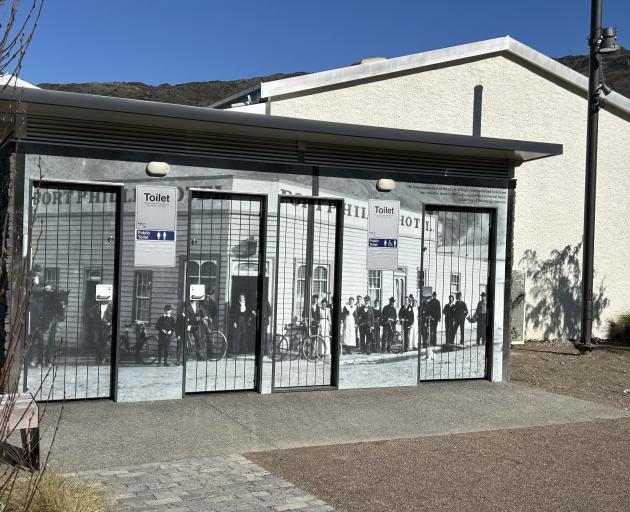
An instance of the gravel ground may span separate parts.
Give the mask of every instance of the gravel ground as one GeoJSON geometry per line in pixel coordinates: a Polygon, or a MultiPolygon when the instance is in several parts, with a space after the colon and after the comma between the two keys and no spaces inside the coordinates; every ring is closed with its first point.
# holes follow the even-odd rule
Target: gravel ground
{"type": "Polygon", "coordinates": [[[559,342],[549,343],[529,342],[523,345],[514,346],[512,353],[512,362],[511,381],[578,398],[607,404],[626,410],[630,410],[630,347],[613,347],[599,348],[582,357],[570,342],[559,342]]]}
{"type": "MultiPolygon", "coordinates": [[[[341,511],[469,511],[499,510],[504,511],[630,511],[630,418],[570,424],[459,434],[412,439],[274,451],[247,454],[248,458],[326,501],[341,511]]],[[[624,410],[630,410],[630,351],[617,347],[600,348],[582,357],[569,342],[540,343],[530,342],[512,351],[512,382],[528,385],[548,391],[614,406],[624,410]]]]}
{"type": "Polygon", "coordinates": [[[322,499],[340,511],[359,512],[372,511],[499,511],[630,511],[630,419],[624,419],[421,438],[415,439],[296,449],[246,454],[247,458],[322,499]]]}

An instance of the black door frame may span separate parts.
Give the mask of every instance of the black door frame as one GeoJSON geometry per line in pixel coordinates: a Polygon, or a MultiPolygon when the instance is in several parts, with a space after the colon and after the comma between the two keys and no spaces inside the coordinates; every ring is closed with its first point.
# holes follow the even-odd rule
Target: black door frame
{"type": "MultiPolygon", "coordinates": [[[[440,379],[420,380],[420,374],[421,356],[418,350],[417,380],[418,384],[429,382],[434,382],[455,380],[459,381],[466,380],[492,380],[493,347],[494,341],[493,335],[494,329],[495,303],[496,248],[497,240],[497,233],[496,224],[497,208],[436,204],[424,204],[422,211],[422,248],[421,252],[422,286],[424,286],[424,271],[425,215],[427,211],[436,212],[462,212],[488,214],[489,218],[488,275],[487,294],[488,310],[486,330],[485,357],[485,376],[480,378],[446,379],[440,379]]],[[[420,300],[419,309],[422,323],[422,304],[420,300]]]]}
{"type": "MultiPolygon", "coordinates": [[[[274,282],[275,295],[273,309],[272,348],[272,361],[271,392],[319,391],[324,390],[336,390],[339,386],[340,340],[341,299],[343,258],[343,241],[345,206],[345,200],[341,198],[318,196],[300,196],[278,195],[276,234],[276,260],[274,282]],[[331,385],[325,385],[282,387],[277,387],[275,383],[276,363],[274,338],[278,330],[277,314],[280,248],[281,203],[303,201],[307,203],[327,202],[336,204],[335,230],[335,240],[333,281],[334,291],[333,297],[331,327],[331,385]]],[[[305,295],[305,302],[309,298],[305,295]]]]}
{"type": "MultiPolygon", "coordinates": [[[[216,190],[217,189],[188,188],[188,209],[186,241],[186,261],[190,261],[191,249],[191,240],[190,235],[192,220],[192,202],[194,198],[235,199],[248,197],[258,200],[260,204],[259,239],[259,268],[257,288],[257,293],[260,298],[257,305],[255,343],[255,374],[253,391],[260,393],[262,389],[262,378],[263,356],[262,337],[263,301],[267,299],[265,283],[267,228],[266,230],[268,196],[264,194],[216,190]]],[[[182,345],[182,396],[207,393],[252,391],[250,389],[240,390],[212,391],[204,391],[186,392],[186,363],[187,357],[185,340],[182,345]]],[[[184,300],[188,299],[189,289],[188,276],[184,274],[184,300]]]]}
{"type": "MultiPolygon", "coordinates": [[[[30,276],[33,262],[32,245],[31,241],[32,231],[32,222],[34,218],[33,202],[34,192],[42,189],[65,190],[75,190],[89,192],[102,192],[114,194],[116,207],[114,235],[114,261],[113,278],[114,294],[113,299],[110,356],[110,391],[108,397],[79,398],[69,399],[74,401],[79,400],[108,400],[117,401],[118,381],[118,372],[119,366],[118,362],[119,326],[121,295],[120,279],[122,260],[122,253],[123,199],[124,184],[112,182],[67,180],[61,179],[29,178],[29,204],[28,217],[25,221],[28,227],[29,235],[26,239],[27,246],[27,267],[30,276]]],[[[23,370],[24,392],[27,386],[28,365],[26,363],[23,370]]],[[[23,325],[27,325],[27,317],[29,308],[25,308],[23,325]]],[[[26,335],[26,328],[22,335],[22,347],[25,347],[26,335]]],[[[65,401],[66,398],[50,400],[50,402],[65,401]]]]}

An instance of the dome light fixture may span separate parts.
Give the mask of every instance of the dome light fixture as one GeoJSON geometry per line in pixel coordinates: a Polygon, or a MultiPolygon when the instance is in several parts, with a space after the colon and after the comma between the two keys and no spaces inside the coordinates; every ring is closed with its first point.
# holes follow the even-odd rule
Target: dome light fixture
{"type": "Polygon", "coordinates": [[[167,175],[170,171],[170,167],[168,163],[162,162],[153,161],[148,163],[146,170],[147,175],[154,177],[163,177],[167,175]]]}
{"type": "Polygon", "coordinates": [[[394,190],[396,185],[395,181],[392,179],[380,178],[376,183],[376,187],[379,192],[390,192],[394,190]]]}

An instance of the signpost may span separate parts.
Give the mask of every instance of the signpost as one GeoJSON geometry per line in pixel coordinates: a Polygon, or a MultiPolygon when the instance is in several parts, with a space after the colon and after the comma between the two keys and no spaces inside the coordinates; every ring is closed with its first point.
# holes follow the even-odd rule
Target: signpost
{"type": "Polygon", "coordinates": [[[172,267],[176,266],[176,226],[177,204],[177,187],[138,185],[136,189],[135,255],[135,266],[172,267]]]}
{"type": "Polygon", "coordinates": [[[391,200],[375,200],[369,199],[368,211],[367,270],[396,270],[398,267],[398,256],[400,213],[400,202],[391,200]]]}

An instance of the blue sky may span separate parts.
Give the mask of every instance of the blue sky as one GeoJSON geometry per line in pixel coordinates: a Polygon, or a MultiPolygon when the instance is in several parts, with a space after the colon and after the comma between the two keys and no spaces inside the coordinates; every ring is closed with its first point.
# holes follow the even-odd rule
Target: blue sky
{"type": "MultiPolygon", "coordinates": [[[[590,0],[390,0],[384,1],[360,0],[228,0],[46,0],[40,25],[20,76],[31,82],[140,81],[153,84],[245,78],[278,72],[317,71],[348,65],[362,58],[375,56],[392,57],[500,36],[507,34],[550,56],[587,53],[586,40],[589,30],[590,0]]],[[[604,0],[604,24],[618,27],[620,45],[630,48],[630,0],[604,0]]]]}

